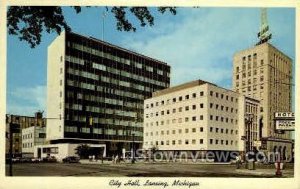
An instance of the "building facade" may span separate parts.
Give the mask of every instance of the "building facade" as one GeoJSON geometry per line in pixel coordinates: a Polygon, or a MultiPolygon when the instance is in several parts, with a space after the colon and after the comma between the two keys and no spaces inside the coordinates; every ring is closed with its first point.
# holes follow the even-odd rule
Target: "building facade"
{"type": "Polygon", "coordinates": [[[144,99],[150,97],[152,92],[169,87],[170,79],[170,67],[165,63],[102,41],[91,37],[87,37],[72,33],[62,32],[52,43],[48,48],[47,103],[47,139],[50,144],[65,143],[80,143],[105,144],[108,155],[121,152],[123,148],[130,150],[134,136],[134,143],[137,147],[142,144],[143,138],[143,105],[144,99]]]}
{"type": "Polygon", "coordinates": [[[258,119],[257,112],[259,101],[239,94],[233,91],[219,87],[217,85],[200,80],[194,81],[153,93],[153,97],[145,100],[144,106],[145,110],[144,115],[144,149],[150,149],[154,147],[161,151],[167,151],[192,152],[200,151],[217,153],[224,152],[235,152],[240,153],[244,151],[246,147],[245,142],[248,141],[251,143],[257,138],[257,125],[258,119]],[[249,130],[246,126],[246,120],[245,118],[247,114],[252,114],[252,121],[249,125],[249,130]],[[241,139],[248,135],[245,141],[241,139]]]}
{"type": "Polygon", "coordinates": [[[12,139],[13,143],[12,148],[12,152],[14,156],[21,156],[22,154],[22,129],[28,128],[34,126],[41,127],[45,127],[46,125],[46,120],[47,119],[43,118],[43,113],[41,112],[37,112],[36,111],[35,116],[29,117],[31,116],[24,116],[8,114],[6,116],[6,154],[10,153],[9,152],[10,146],[10,138],[9,140],[10,132],[10,124],[12,127],[13,132],[12,135],[12,139]]]}
{"type": "Polygon", "coordinates": [[[261,104],[259,112],[260,116],[259,140],[264,144],[260,146],[261,150],[265,150],[271,152],[276,151],[280,148],[282,153],[290,153],[292,142],[290,139],[290,131],[276,131],[275,127],[274,118],[275,112],[291,112],[292,106],[291,102],[292,98],[291,96],[292,88],[292,61],[289,57],[269,43],[263,43],[253,47],[239,52],[234,55],[233,64],[233,71],[232,84],[233,90],[249,97],[260,99],[261,104]]]}
{"type": "Polygon", "coordinates": [[[34,146],[38,145],[42,145],[45,143],[46,133],[46,127],[43,127],[33,126],[31,127],[30,127],[22,129],[22,152],[23,156],[29,157],[33,157],[34,153],[34,146]]]}

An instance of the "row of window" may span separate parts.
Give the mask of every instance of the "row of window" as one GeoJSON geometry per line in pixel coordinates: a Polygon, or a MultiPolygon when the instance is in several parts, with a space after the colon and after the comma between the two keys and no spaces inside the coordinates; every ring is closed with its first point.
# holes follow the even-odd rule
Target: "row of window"
{"type": "MultiPolygon", "coordinates": [[[[77,93],[77,99],[83,99],[89,101],[103,103],[117,105],[122,106],[129,107],[137,109],[143,109],[143,104],[139,103],[130,102],[121,100],[104,97],[102,97],[91,95],[84,95],[81,93],[77,93]]],[[[74,93],[69,91],[67,93],[67,97],[70,98],[74,98],[74,93]]],[[[66,104],[66,107],[72,107],[72,105],[66,104]]]]}
{"type": "MultiPolygon", "coordinates": [[[[171,130],[162,130],[160,131],[160,135],[178,134],[182,134],[183,130],[184,130],[185,133],[190,133],[188,132],[195,133],[196,133],[198,129],[198,132],[204,132],[204,128],[202,127],[198,128],[200,129],[195,128],[191,128],[179,129],[177,130],[177,134],[175,129],[174,128],[171,133],[171,130]]],[[[232,136],[235,133],[236,135],[238,134],[238,130],[235,130],[235,132],[234,131],[232,128],[229,133],[229,130],[229,129],[220,128],[216,128],[210,127],[210,132],[213,132],[215,129],[215,133],[231,134],[232,136]]],[[[153,132],[145,132],[145,136],[153,136],[154,134],[153,132]]],[[[155,135],[157,136],[159,135],[159,131],[157,131],[156,130],[155,135]]]]}
{"type": "MultiPolygon", "coordinates": [[[[160,146],[167,145],[183,145],[196,144],[197,139],[186,139],[184,140],[173,140],[159,141],[155,141],[155,145],[162,145],[160,146]]],[[[238,145],[238,141],[228,140],[220,140],[220,144],[219,141],[219,139],[216,139],[215,142],[215,144],[224,145],[233,145],[237,146],[238,145]]],[[[154,145],[154,141],[150,141],[150,142],[147,141],[143,144],[148,145],[154,145]]],[[[204,140],[202,139],[198,139],[199,143],[197,144],[204,144],[204,140]]],[[[210,144],[213,144],[213,139],[210,139],[210,144]]]]}
{"type": "Polygon", "coordinates": [[[22,139],[31,139],[33,137],[32,134],[32,133],[28,134],[24,134],[22,135],[22,139]]]}
{"type": "Polygon", "coordinates": [[[24,148],[32,148],[33,147],[33,143],[23,143],[22,146],[24,148]]]}
{"type": "MultiPolygon", "coordinates": [[[[123,136],[132,136],[129,130],[125,130],[117,129],[119,130],[113,129],[107,129],[97,128],[93,128],[93,133],[96,134],[114,135],[123,136]]],[[[78,128],[74,126],[65,126],[65,132],[78,132],[78,128]]],[[[91,129],[88,127],[80,127],[79,131],[82,133],[91,133],[91,129]]],[[[135,136],[139,136],[142,137],[143,135],[143,133],[138,131],[135,131],[135,136]]]]}
{"type": "MultiPolygon", "coordinates": [[[[165,135],[163,134],[169,135],[170,133],[173,134],[176,134],[176,130],[172,130],[172,133],[169,131],[171,130],[165,130],[167,131],[162,130],[161,132],[160,130],[160,135],[165,135]]],[[[193,128],[189,129],[187,128],[183,130],[185,131],[185,133],[189,133],[189,131],[190,129],[190,132],[195,133],[197,132],[197,128],[193,128]]],[[[145,136],[153,136],[153,132],[145,132],[145,136]]],[[[198,130],[198,132],[204,132],[204,128],[202,127],[201,126],[198,130]]],[[[177,134],[181,134],[182,133],[183,129],[178,129],[177,134]]],[[[157,137],[159,134],[159,133],[157,130],[155,134],[156,134],[157,137]]]]}
{"type": "Polygon", "coordinates": [[[69,80],[67,80],[67,85],[71,86],[78,87],[91,90],[95,90],[96,89],[97,91],[104,92],[117,95],[122,96],[128,97],[135,98],[142,100],[144,100],[144,95],[131,92],[119,90],[101,86],[97,86],[81,82],[69,80]]]}
{"type": "MultiPolygon", "coordinates": [[[[229,96],[222,93],[211,91],[210,92],[210,96],[215,96],[216,98],[225,99],[228,101],[234,102],[234,97],[229,97],[229,96]]],[[[192,95],[186,94],[188,95],[182,96],[177,97],[179,98],[174,97],[172,100],[173,103],[179,102],[183,100],[183,99],[188,100],[190,99],[190,96],[192,97],[191,98],[195,98],[197,97],[197,93],[192,93],[192,95]]],[[[146,108],[153,108],[154,106],[165,105],[165,99],[160,102],[153,103],[147,104],[146,103],[146,108]]],[[[204,96],[204,92],[202,90],[199,95],[200,97],[204,96]]],[[[170,105],[171,99],[168,99],[166,102],[167,106],[169,103],[170,105]]],[[[238,102],[238,98],[235,98],[235,102],[237,103],[238,102]]]]}
{"type": "MultiPolygon", "coordinates": [[[[219,128],[217,127],[214,129],[213,127],[210,127],[210,132],[213,132],[215,130],[215,134],[216,133],[220,133],[229,134],[229,129],[219,128]]],[[[234,134],[234,130],[232,128],[230,131],[230,134],[234,134]]],[[[237,135],[238,134],[238,130],[235,130],[235,134],[237,135]]]]}
{"type": "MultiPolygon", "coordinates": [[[[229,108],[231,113],[233,113],[234,112],[234,108],[231,108],[227,106],[216,104],[210,103],[210,108],[216,107],[214,108],[217,110],[219,110],[219,107],[221,111],[224,111],[229,112],[229,108]]],[[[156,116],[162,115],[161,116],[165,115],[169,115],[171,112],[170,110],[163,110],[159,112],[156,112],[155,115],[156,116]]],[[[191,106],[192,111],[197,109],[197,107],[196,105],[193,105],[189,106],[185,106],[185,111],[189,111],[191,106]]],[[[154,113],[150,113],[151,114],[145,114],[146,119],[147,118],[152,117],[154,116],[154,113]]],[[[204,104],[202,103],[201,102],[199,108],[202,109],[204,108],[204,104]]],[[[183,107],[179,107],[178,110],[178,112],[182,112],[183,111],[183,107]]],[[[172,109],[172,113],[176,113],[177,109],[175,108],[172,109]]],[[[235,114],[236,113],[238,113],[238,109],[235,109],[235,114]]],[[[202,119],[199,120],[203,120],[203,117],[202,119]]]]}
{"type": "MultiPolygon", "coordinates": [[[[187,122],[191,121],[195,121],[199,120],[200,121],[204,120],[204,116],[202,115],[200,115],[198,119],[197,116],[192,116],[191,119],[189,117],[181,118],[175,118],[171,120],[164,120],[153,122],[148,122],[146,123],[146,127],[151,126],[153,126],[155,122],[155,124],[156,126],[163,125],[166,123],[167,125],[171,123],[173,124],[187,122]]],[[[234,123],[234,119],[226,117],[219,116],[215,116],[215,121],[219,121],[229,123],[229,122],[233,124],[234,123]]],[[[214,120],[214,116],[212,115],[210,115],[210,120],[212,121],[214,120]]],[[[239,123],[238,122],[238,120],[235,120],[235,124],[239,123]]]]}
{"type": "MultiPolygon", "coordinates": [[[[118,62],[123,63],[127,65],[132,65],[140,69],[145,68],[147,71],[152,72],[154,71],[153,67],[148,66],[137,62],[132,60],[127,59],[112,55],[113,54],[106,53],[102,51],[95,49],[82,45],[76,43],[72,43],[72,48],[82,51],[105,58],[118,62]]],[[[157,69],[157,74],[162,75],[163,75],[164,72],[161,70],[157,69]]],[[[169,74],[167,71],[167,75],[169,78],[169,74]]]]}
{"type": "MultiPolygon", "coordinates": [[[[96,124],[102,124],[115,125],[119,125],[133,127],[143,127],[142,122],[132,121],[124,120],[115,118],[115,119],[106,118],[92,117],[93,123],[96,124]]],[[[66,120],[70,120],[75,121],[86,123],[87,121],[87,117],[85,116],[78,115],[74,115],[73,114],[72,119],[69,114],[66,114],[66,120]]]]}

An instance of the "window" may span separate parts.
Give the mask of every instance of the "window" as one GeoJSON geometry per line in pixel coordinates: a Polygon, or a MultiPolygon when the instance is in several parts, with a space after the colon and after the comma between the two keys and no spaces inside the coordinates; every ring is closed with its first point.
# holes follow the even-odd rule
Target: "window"
{"type": "Polygon", "coordinates": [[[185,144],[189,144],[189,142],[186,138],[185,143],[185,144]]]}
{"type": "Polygon", "coordinates": [[[210,115],[210,120],[213,120],[213,115],[210,115]]]}
{"type": "Polygon", "coordinates": [[[172,145],[175,145],[175,140],[172,140],[172,145]]]}
{"type": "Polygon", "coordinates": [[[196,140],[194,138],[192,141],[192,144],[196,144],[196,140]]]}
{"type": "Polygon", "coordinates": [[[210,139],[210,144],[213,144],[213,139],[210,139]]]}
{"type": "Polygon", "coordinates": [[[188,129],[185,129],[185,133],[188,133],[188,129]]]}
{"type": "Polygon", "coordinates": [[[192,121],[196,121],[196,116],[194,116],[193,118],[192,116],[192,121]]]}
{"type": "Polygon", "coordinates": [[[223,93],[222,95],[221,93],[221,99],[225,98],[224,97],[223,93]]]}
{"type": "Polygon", "coordinates": [[[188,122],[189,120],[189,118],[187,116],[185,119],[185,122],[188,122]]]}
{"type": "Polygon", "coordinates": [[[210,132],[213,132],[213,127],[210,127],[210,132]]]}
{"type": "Polygon", "coordinates": [[[194,98],[196,98],[196,93],[193,93],[192,96],[194,98]]]}
{"type": "Polygon", "coordinates": [[[178,144],[181,144],[183,142],[180,140],[178,140],[178,144]]]}
{"type": "Polygon", "coordinates": [[[196,105],[193,105],[192,108],[194,111],[196,109],[196,105]]]}
{"type": "Polygon", "coordinates": [[[203,120],[203,115],[200,115],[200,120],[203,120]]]}
{"type": "Polygon", "coordinates": [[[204,108],[204,104],[202,102],[200,105],[200,108],[204,108]]]}
{"type": "Polygon", "coordinates": [[[179,112],[182,112],[182,107],[180,107],[179,110],[179,112]]]}
{"type": "Polygon", "coordinates": [[[200,139],[199,143],[200,141],[200,144],[203,144],[203,139],[200,139]]]}
{"type": "Polygon", "coordinates": [[[178,132],[180,135],[182,133],[182,129],[179,129],[178,132]]]}
{"type": "Polygon", "coordinates": [[[213,108],[213,103],[210,103],[210,108],[213,108]]]}
{"type": "Polygon", "coordinates": [[[176,109],[172,109],[174,110],[171,112],[176,113],[176,109]]]}
{"type": "Polygon", "coordinates": [[[189,95],[186,95],[185,98],[187,101],[189,99],[189,95]]]}
{"type": "Polygon", "coordinates": [[[164,101],[161,101],[161,105],[164,105],[164,101]]]}
{"type": "Polygon", "coordinates": [[[189,110],[189,106],[186,106],[185,109],[187,112],[189,110]]]}
{"type": "Polygon", "coordinates": [[[215,128],[215,132],[218,133],[219,129],[220,128],[215,128]]]}
{"type": "Polygon", "coordinates": [[[161,115],[164,115],[164,111],[161,111],[161,115]]]}
{"type": "Polygon", "coordinates": [[[204,92],[202,90],[200,93],[200,96],[204,96],[204,92]]]}
{"type": "Polygon", "coordinates": [[[167,114],[171,113],[169,112],[171,111],[167,110],[167,114]]]}
{"type": "Polygon", "coordinates": [[[210,91],[210,96],[213,96],[213,91],[210,91]]]}
{"type": "Polygon", "coordinates": [[[221,133],[223,133],[224,129],[223,131],[223,127],[221,130],[221,133]]]}
{"type": "Polygon", "coordinates": [[[203,132],[203,127],[200,127],[200,132],[203,132]]]}
{"type": "Polygon", "coordinates": [[[217,91],[216,93],[216,97],[218,98],[219,97],[219,93],[217,91]]]}
{"type": "Polygon", "coordinates": [[[196,132],[196,128],[192,128],[192,131],[193,133],[196,132]]]}
{"type": "Polygon", "coordinates": [[[175,103],[176,102],[176,98],[173,98],[173,102],[175,103]]]}
{"type": "Polygon", "coordinates": [[[220,140],[216,139],[215,142],[215,144],[218,144],[218,141],[220,140]]]}
{"type": "Polygon", "coordinates": [[[182,101],[182,96],[180,96],[179,99],[179,101],[182,101]]]}

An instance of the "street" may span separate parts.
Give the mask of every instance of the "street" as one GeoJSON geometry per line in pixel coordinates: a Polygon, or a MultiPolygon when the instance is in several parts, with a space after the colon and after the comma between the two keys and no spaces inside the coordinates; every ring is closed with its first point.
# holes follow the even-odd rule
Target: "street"
{"type": "MultiPolygon", "coordinates": [[[[260,177],[267,178],[276,177],[274,165],[257,165],[256,170],[248,170],[244,168],[236,169],[235,164],[198,164],[186,163],[188,164],[180,163],[138,163],[134,164],[126,163],[119,164],[99,163],[81,163],[75,164],[53,163],[20,163],[13,165],[13,176],[87,176],[131,177],[244,177],[260,177]]],[[[286,168],[283,171],[283,177],[294,177],[294,171],[293,164],[287,164],[286,168]]],[[[6,165],[6,175],[8,175],[8,165],[6,165]]]]}

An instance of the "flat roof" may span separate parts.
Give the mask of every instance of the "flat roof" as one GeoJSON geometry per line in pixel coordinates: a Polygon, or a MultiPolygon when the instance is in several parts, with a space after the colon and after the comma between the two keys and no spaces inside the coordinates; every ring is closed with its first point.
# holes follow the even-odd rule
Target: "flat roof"
{"type": "Polygon", "coordinates": [[[198,86],[205,84],[210,84],[216,86],[218,86],[214,84],[203,80],[198,79],[200,80],[196,80],[182,84],[172,87],[158,91],[152,93],[152,97],[155,97],[171,93],[193,87],[198,86]]]}

